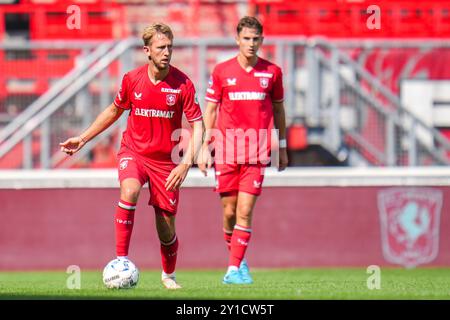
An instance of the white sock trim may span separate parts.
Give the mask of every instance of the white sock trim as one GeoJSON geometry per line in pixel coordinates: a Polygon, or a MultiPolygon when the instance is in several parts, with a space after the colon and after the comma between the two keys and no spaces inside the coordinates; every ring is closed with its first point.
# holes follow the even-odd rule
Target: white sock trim
{"type": "Polygon", "coordinates": [[[159,242],[164,246],[169,246],[176,242],[177,238],[176,234],[175,234],[173,239],[170,241],[166,243],[161,241],[159,242]]]}
{"type": "Polygon", "coordinates": [[[234,227],[236,229],[250,233],[252,232],[252,229],[243,227],[239,225],[236,224],[234,227]]]}
{"type": "Polygon", "coordinates": [[[162,272],[162,279],[168,279],[166,278],[175,279],[176,277],[176,272],[175,272],[168,274],[163,271],[162,272]]]}
{"type": "Polygon", "coordinates": [[[227,273],[231,271],[237,271],[240,269],[236,266],[228,266],[227,273]]]}
{"type": "Polygon", "coordinates": [[[234,232],[231,230],[227,230],[224,228],[223,227],[223,232],[229,235],[230,235],[234,232]]]}
{"type": "Polygon", "coordinates": [[[136,209],[136,205],[132,206],[125,204],[120,201],[118,202],[118,206],[126,210],[134,210],[136,209]]]}

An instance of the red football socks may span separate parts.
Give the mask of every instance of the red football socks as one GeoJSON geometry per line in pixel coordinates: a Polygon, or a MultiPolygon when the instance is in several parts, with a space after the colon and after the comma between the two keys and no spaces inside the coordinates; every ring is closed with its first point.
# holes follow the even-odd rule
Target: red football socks
{"type": "Polygon", "coordinates": [[[134,223],[134,215],[136,204],[120,200],[117,207],[115,215],[115,223],[116,245],[116,256],[128,256],[128,253],[130,241],[134,223]]]}
{"type": "Polygon", "coordinates": [[[163,271],[167,274],[171,274],[175,271],[177,256],[178,244],[178,240],[176,235],[175,234],[173,238],[170,242],[165,243],[161,241],[161,251],[160,249],[161,254],[163,271]]]}
{"type": "Polygon", "coordinates": [[[229,231],[225,229],[223,229],[224,235],[224,239],[226,243],[227,247],[230,252],[231,249],[231,241],[233,232],[231,231],[229,231]]]}
{"type": "Polygon", "coordinates": [[[229,259],[229,266],[235,266],[239,269],[240,264],[244,257],[249,241],[251,237],[251,229],[236,224],[231,238],[231,247],[229,259]]]}

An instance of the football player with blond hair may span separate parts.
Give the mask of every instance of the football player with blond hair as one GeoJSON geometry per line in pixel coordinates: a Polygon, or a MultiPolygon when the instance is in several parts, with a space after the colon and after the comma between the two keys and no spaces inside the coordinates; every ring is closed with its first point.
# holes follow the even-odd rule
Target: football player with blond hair
{"type": "Polygon", "coordinates": [[[170,64],[173,47],[173,34],[169,26],[162,23],[155,23],[146,28],[143,33],[144,52],[148,58],[148,63],[126,73],[123,77],[121,85],[113,103],[100,114],[89,128],[78,136],[70,138],[61,144],[61,150],[70,155],[81,149],[84,145],[111,125],[126,111],[128,115],[127,126],[122,138],[121,147],[118,153],[118,173],[120,184],[120,198],[115,212],[116,254],[119,259],[128,259],[130,241],[134,223],[134,215],[139,195],[143,185],[148,182],[150,197],[149,205],[154,206],[157,233],[160,241],[160,249],[162,261],[162,284],[169,289],[177,289],[182,287],[176,281],[175,271],[179,240],[176,234],[175,223],[179,199],[179,189],[193,163],[197,152],[201,146],[203,131],[202,113],[196,97],[195,87],[190,79],[181,71],[170,64]],[[183,113],[192,126],[193,132],[187,148],[181,161],[172,160],[172,151],[179,143],[171,139],[173,131],[181,129],[183,113]]]}

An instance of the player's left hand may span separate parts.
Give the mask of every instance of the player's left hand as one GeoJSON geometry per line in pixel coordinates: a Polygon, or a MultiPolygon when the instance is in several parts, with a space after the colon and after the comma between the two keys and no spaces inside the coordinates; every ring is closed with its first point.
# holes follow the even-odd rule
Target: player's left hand
{"type": "Polygon", "coordinates": [[[197,161],[198,167],[202,173],[206,176],[207,176],[207,169],[211,169],[212,167],[213,160],[209,149],[208,146],[202,146],[202,148],[199,153],[198,159],[197,161]]]}
{"type": "Polygon", "coordinates": [[[280,148],[279,152],[279,162],[278,171],[283,171],[288,166],[288,162],[287,149],[285,148],[280,148]]]}
{"type": "Polygon", "coordinates": [[[165,187],[167,191],[174,191],[178,189],[181,185],[186,177],[191,165],[181,163],[173,169],[169,175],[166,180],[165,187]]]}

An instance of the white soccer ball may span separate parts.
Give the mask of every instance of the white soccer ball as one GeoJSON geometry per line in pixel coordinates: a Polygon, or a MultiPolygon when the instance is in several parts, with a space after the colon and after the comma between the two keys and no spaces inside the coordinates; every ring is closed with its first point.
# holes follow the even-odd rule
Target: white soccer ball
{"type": "Polygon", "coordinates": [[[114,259],[107,264],[103,271],[103,282],[107,288],[114,289],[127,289],[135,287],[137,285],[139,278],[139,271],[133,262],[128,259],[114,259]]]}

